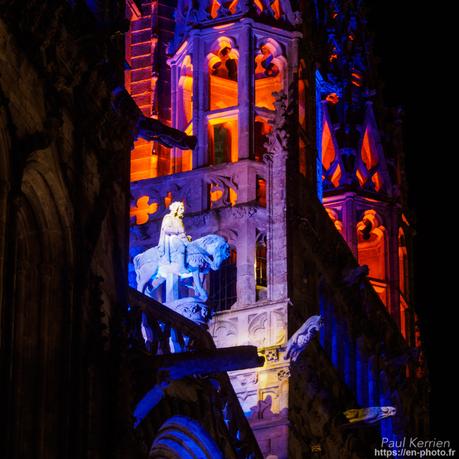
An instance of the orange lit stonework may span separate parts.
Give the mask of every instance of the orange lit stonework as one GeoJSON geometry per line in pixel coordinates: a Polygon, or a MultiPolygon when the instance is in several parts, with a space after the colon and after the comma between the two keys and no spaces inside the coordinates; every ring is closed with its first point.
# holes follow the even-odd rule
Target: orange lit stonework
{"type": "Polygon", "coordinates": [[[130,212],[130,216],[135,218],[136,224],[139,225],[146,223],[149,219],[149,215],[155,214],[158,208],[158,204],[154,202],[149,205],[150,196],[141,196],[137,201],[135,207],[131,208],[130,212]]]}
{"type": "MultiPolygon", "coordinates": [[[[152,143],[138,141],[132,153],[132,216],[143,231],[134,232],[133,240],[143,248],[157,244],[160,222],[172,201],[185,202],[184,223],[194,240],[208,233],[221,235],[230,243],[232,255],[222,273],[209,273],[210,303],[216,312],[208,328],[218,348],[252,343],[267,360],[262,368],[231,372],[230,379],[266,457],[286,459],[293,411],[288,408],[295,391],[285,354],[287,342],[298,323],[329,301],[328,319],[319,349],[337,372],[344,372],[343,381],[352,391],[357,385],[366,398],[357,400],[359,404],[379,403],[377,392],[384,385],[378,370],[379,354],[373,362],[366,354],[371,336],[362,343],[353,335],[354,325],[349,317],[360,313],[359,322],[372,325],[365,315],[368,310],[378,319],[391,321],[390,333],[411,346],[419,345],[410,295],[408,253],[409,222],[401,213],[393,160],[387,162],[363,70],[356,63],[346,64],[347,81],[334,80],[329,77],[361,43],[358,31],[350,28],[327,44],[320,67],[311,66],[313,60],[302,52],[302,29],[286,6],[289,0],[215,0],[190,2],[175,11],[176,30],[165,20],[162,36],[148,38],[138,18],[132,22],[127,86],[144,113],[197,138],[195,150],[167,149],[152,143]],[[272,92],[287,92],[292,116],[284,126],[278,117],[280,103],[272,92]],[[292,137],[287,150],[276,156],[273,145],[264,146],[285,129],[292,137]],[[352,304],[344,314],[345,295],[337,302],[332,294],[336,288],[349,290],[362,304],[352,304]],[[291,208],[304,216],[310,203],[314,218],[289,222],[291,208]],[[331,270],[337,270],[328,298],[323,287],[331,270]],[[316,199],[315,182],[323,192],[323,203],[331,223],[316,199]],[[306,241],[314,237],[317,251],[310,260],[306,241]],[[317,224],[319,231],[301,235],[297,227],[304,224],[310,231],[317,224]],[[344,287],[344,280],[356,271],[356,278],[344,287]],[[361,106],[354,111],[353,102],[361,95],[361,106]],[[333,265],[323,270],[316,258],[333,265]],[[152,54],[161,65],[154,66],[152,54]],[[283,153],[289,160],[282,164],[283,153]]],[[[329,25],[345,23],[345,16],[335,5],[328,10],[329,25]]],[[[154,5],[150,5],[153,28],[157,25],[154,5]]]]}

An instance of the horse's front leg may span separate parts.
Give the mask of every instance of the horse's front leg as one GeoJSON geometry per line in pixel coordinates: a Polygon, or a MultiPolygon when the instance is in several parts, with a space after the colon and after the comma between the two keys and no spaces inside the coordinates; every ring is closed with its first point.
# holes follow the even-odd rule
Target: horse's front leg
{"type": "Polygon", "coordinates": [[[195,294],[197,294],[198,298],[204,302],[208,300],[208,295],[206,291],[203,287],[201,277],[199,272],[194,270],[192,274],[193,278],[195,294]]]}

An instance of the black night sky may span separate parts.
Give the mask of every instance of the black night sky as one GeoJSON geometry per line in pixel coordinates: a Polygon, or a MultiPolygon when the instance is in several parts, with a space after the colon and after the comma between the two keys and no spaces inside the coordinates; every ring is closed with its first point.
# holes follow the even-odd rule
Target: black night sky
{"type": "Polygon", "coordinates": [[[444,46],[449,28],[444,22],[445,8],[440,8],[441,2],[436,6],[403,0],[366,0],[370,10],[369,27],[375,34],[375,51],[380,60],[379,73],[385,83],[384,93],[385,99],[390,105],[401,105],[405,112],[405,138],[410,206],[414,213],[415,241],[415,279],[416,309],[420,317],[425,351],[428,362],[431,387],[431,422],[432,438],[451,440],[456,438],[457,430],[451,420],[457,404],[457,378],[452,375],[457,361],[457,326],[454,319],[459,302],[452,289],[458,290],[453,278],[457,262],[457,232],[451,216],[458,212],[453,204],[455,182],[453,168],[448,162],[456,155],[454,138],[444,124],[447,117],[444,111],[447,103],[451,102],[448,86],[453,90],[446,75],[444,46]]]}

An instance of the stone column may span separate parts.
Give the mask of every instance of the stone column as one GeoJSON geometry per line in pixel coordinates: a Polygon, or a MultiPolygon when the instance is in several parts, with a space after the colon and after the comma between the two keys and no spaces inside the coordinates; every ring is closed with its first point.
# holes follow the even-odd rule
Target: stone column
{"type": "Polygon", "coordinates": [[[253,62],[254,57],[252,35],[252,21],[249,19],[243,19],[240,21],[242,29],[240,31],[238,44],[239,52],[238,75],[238,103],[239,107],[238,130],[238,159],[250,158],[250,152],[252,144],[253,116],[254,97],[253,84],[254,79],[253,62]]]}
{"type": "Polygon", "coordinates": [[[208,161],[208,150],[207,142],[208,142],[206,113],[208,109],[208,69],[200,31],[198,30],[192,30],[190,38],[192,42],[193,50],[192,56],[193,72],[193,132],[197,137],[197,145],[193,153],[193,169],[206,165],[208,161]]]}
{"type": "Polygon", "coordinates": [[[287,203],[286,195],[287,191],[287,162],[288,150],[287,113],[288,97],[283,93],[275,100],[275,119],[273,123],[273,131],[268,137],[267,153],[264,158],[268,165],[268,179],[267,183],[268,191],[268,229],[267,233],[268,253],[268,296],[271,301],[285,300],[288,296],[287,271],[287,203]]]}
{"type": "MultiPolygon", "coordinates": [[[[293,32],[293,37],[290,41],[290,45],[287,51],[287,72],[284,78],[285,92],[288,93],[289,88],[297,81],[298,63],[298,41],[302,38],[302,34],[298,32],[293,32]]],[[[297,89],[295,86],[295,93],[297,89]]]]}
{"type": "MultiPolygon", "coordinates": [[[[178,80],[177,73],[177,62],[170,63],[169,61],[169,65],[171,66],[170,72],[171,80],[171,123],[172,127],[179,129],[183,128],[179,124],[177,105],[178,80]]],[[[177,148],[172,148],[171,151],[172,169],[172,173],[175,173],[181,171],[181,164],[178,168],[177,159],[180,154],[177,148]]]]}
{"type": "Polygon", "coordinates": [[[178,101],[178,87],[180,72],[176,61],[172,62],[168,62],[171,68],[170,70],[171,80],[171,119],[172,127],[179,129],[183,128],[179,124],[178,109],[177,111],[178,101]]]}
{"type": "Polygon", "coordinates": [[[241,305],[247,305],[255,303],[256,299],[255,270],[254,268],[255,264],[256,230],[254,225],[246,218],[244,218],[243,222],[240,226],[238,239],[237,252],[237,293],[238,303],[241,305]]]}
{"type": "Polygon", "coordinates": [[[256,169],[252,167],[246,161],[243,163],[239,163],[233,166],[233,167],[236,172],[236,178],[238,186],[238,203],[247,203],[255,201],[256,197],[256,178],[257,176],[256,169]]]}

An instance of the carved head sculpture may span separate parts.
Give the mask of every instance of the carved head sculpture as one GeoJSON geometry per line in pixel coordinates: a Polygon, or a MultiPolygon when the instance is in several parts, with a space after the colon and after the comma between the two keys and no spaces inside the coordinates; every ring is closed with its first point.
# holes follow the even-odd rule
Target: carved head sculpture
{"type": "Polygon", "coordinates": [[[230,257],[230,255],[231,251],[230,246],[226,241],[222,241],[220,245],[218,245],[218,247],[216,251],[216,255],[214,257],[214,266],[215,266],[217,270],[223,262],[230,257]]]}
{"type": "Polygon", "coordinates": [[[173,215],[179,217],[179,218],[183,218],[185,208],[184,207],[184,203],[180,201],[175,201],[170,204],[169,209],[173,215]]]}
{"type": "Polygon", "coordinates": [[[208,235],[201,239],[203,245],[205,249],[211,258],[210,268],[215,271],[219,269],[221,265],[230,255],[230,246],[226,240],[222,236],[216,235],[208,235]]]}

